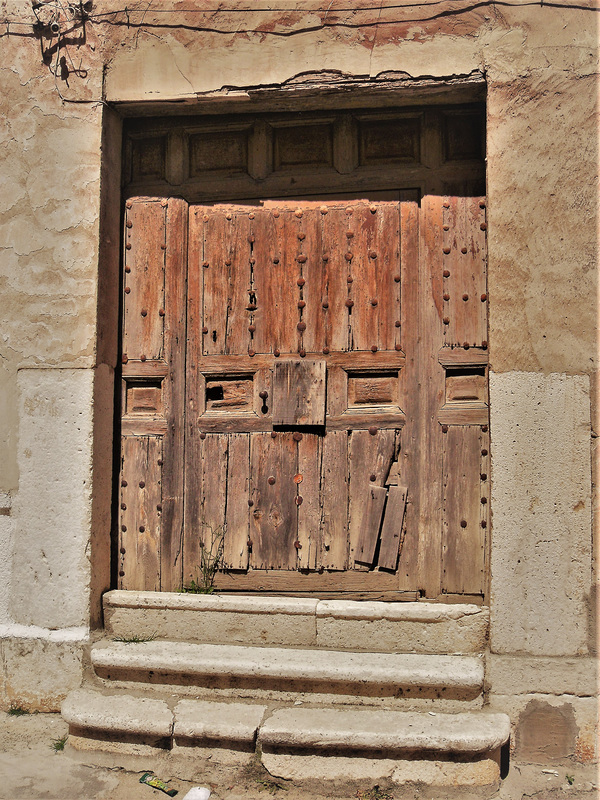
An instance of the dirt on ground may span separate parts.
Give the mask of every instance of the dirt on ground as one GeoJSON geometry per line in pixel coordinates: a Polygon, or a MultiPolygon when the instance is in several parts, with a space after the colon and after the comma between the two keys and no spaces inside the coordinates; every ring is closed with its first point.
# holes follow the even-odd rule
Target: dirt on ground
{"type": "Polygon", "coordinates": [[[494,793],[451,789],[435,790],[422,786],[399,787],[383,783],[376,787],[373,783],[341,785],[337,782],[322,782],[314,786],[274,778],[258,763],[234,767],[215,764],[207,759],[198,759],[193,768],[193,780],[183,779],[176,763],[149,757],[145,764],[123,766],[123,757],[79,752],[70,748],[66,739],[67,726],[58,714],[25,714],[20,716],[0,711],[0,800],[159,800],[169,795],[139,782],[144,772],[154,772],[183,798],[193,786],[203,786],[211,790],[210,800],[268,800],[270,796],[285,800],[414,800],[457,798],[463,800],[490,796],[496,800],[592,800],[598,797],[598,773],[596,767],[567,763],[543,765],[511,763],[509,773],[494,793]]]}

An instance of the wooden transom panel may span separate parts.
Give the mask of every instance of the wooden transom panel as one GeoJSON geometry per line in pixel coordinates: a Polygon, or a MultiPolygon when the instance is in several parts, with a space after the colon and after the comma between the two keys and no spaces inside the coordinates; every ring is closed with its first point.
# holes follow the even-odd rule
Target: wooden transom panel
{"type": "Polygon", "coordinates": [[[195,579],[208,547],[222,539],[223,553],[218,587],[248,590],[270,587],[282,591],[396,591],[436,597],[442,594],[482,594],[484,584],[488,486],[487,311],[485,244],[485,204],[482,198],[424,198],[423,202],[271,203],[262,208],[236,205],[189,206],[182,200],[128,200],[125,231],[120,579],[124,589],[175,589],[195,579]]]}

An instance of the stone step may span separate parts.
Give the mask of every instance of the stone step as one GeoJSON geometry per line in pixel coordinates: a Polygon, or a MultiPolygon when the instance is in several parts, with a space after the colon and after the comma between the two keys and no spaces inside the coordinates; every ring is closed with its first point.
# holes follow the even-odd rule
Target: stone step
{"type": "Polygon", "coordinates": [[[397,783],[418,782],[442,785],[492,785],[499,779],[500,748],[509,740],[510,726],[507,715],[478,712],[452,714],[403,712],[373,709],[284,707],[273,710],[263,705],[237,702],[227,703],[182,700],[170,702],[125,694],[107,694],[87,689],[71,692],[63,703],[62,714],[69,727],[69,743],[79,749],[96,749],[145,755],[163,750],[182,755],[218,757],[224,748],[250,759],[258,744],[264,766],[276,777],[325,780],[374,779],[387,778],[397,783]]]}
{"type": "Polygon", "coordinates": [[[141,643],[103,642],[92,649],[91,660],[96,674],[107,681],[140,682],[172,686],[205,687],[213,689],[267,689],[286,692],[311,692],[366,697],[440,698],[466,701],[479,697],[483,687],[484,667],[482,658],[475,656],[371,653],[325,650],[204,644],[155,640],[141,643]]]}
{"type": "Polygon", "coordinates": [[[313,599],[309,598],[187,594],[156,592],[110,591],[103,597],[106,632],[108,636],[126,638],[154,636],[161,639],[220,644],[295,646],[363,652],[409,652],[438,654],[483,652],[487,639],[489,614],[486,607],[469,604],[448,604],[425,602],[381,602],[313,599]]]}

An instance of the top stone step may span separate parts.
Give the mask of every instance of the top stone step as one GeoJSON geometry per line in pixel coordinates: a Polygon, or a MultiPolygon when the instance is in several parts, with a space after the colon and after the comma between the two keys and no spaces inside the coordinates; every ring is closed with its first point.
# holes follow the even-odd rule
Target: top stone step
{"type": "Polygon", "coordinates": [[[161,639],[218,644],[268,645],[288,647],[306,646],[325,649],[368,652],[450,654],[483,652],[487,640],[489,613],[486,607],[469,604],[451,604],[420,602],[381,602],[282,597],[186,594],[159,592],[109,591],[103,597],[106,636],[125,639],[153,637],[161,639]]]}

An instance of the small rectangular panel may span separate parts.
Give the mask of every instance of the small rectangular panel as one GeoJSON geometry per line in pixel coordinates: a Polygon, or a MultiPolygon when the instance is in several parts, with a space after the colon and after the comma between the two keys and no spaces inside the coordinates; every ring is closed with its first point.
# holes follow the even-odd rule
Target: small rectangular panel
{"type": "Polygon", "coordinates": [[[141,138],[132,140],[132,171],[131,176],[132,182],[138,182],[154,180],[165,180],[165,169],[167,140],[167,136],[157,136],[155,137],[141,138]]]}
{"type": "Polygon", "coordinates": [[[274,131],[274,169],[278,170],[290,168],[313,167],[333,167],[333,126],[328,123],[287,127],[277,127],[274,131]]]}
{"type": "Polygon", "coordinates": [[[251,411],[253,407],[253,378],[244,376],[212,376],[206,379],[205,386],[206,411],[251,411]]]}
{"type": "Polygon", "coordinates": [[[408,119],[384,120],[363,120],[359,122],[359,162],[361,166],[383,163],[415,163],[420,161],[420,118],[416,117],[408,119]]]}
{"type": "Polygon", "coordinates": [[[348,374],[348,407],[358,407],[374,405],[395,405],[397,401],[397,384],[398,374],[348,374]]]}
{"type": "Polygon", "coordinates": [[[249,130],[235,130],[198,133],[189,136],[190,177],[199,177],[203,172],[212,171],[225,171],[237,173],[247,173],[248,147],[248,136],[249,130]]]}
{"type": "Polygon", "coordinates": [[[444,157],[446,161],[469,160],[481,160],[484,156],[485,139],[484,118],[482,112],[445,112],[443,119],[444,157]]]}
{"type": "Polygon", "coordinates": [[[322,426],[325,422],[325,404],[326,364],[325,360],[311,360],[292,361],[288,360],[275,362],[273,381],[273,426],[322,426]]]}
{"type": "Polygon", "coordinates": [[[446,403],[486,402],[486,381],[485,368],[476,368],[446,370],[446,403]]]}
{"type": "Polygon", "coordinates": [[[162,381],[159,379],[155,380],[149,380],[142,383],[126,381],[126,414],[138,414],[155,415],[163,413],[162,390],[162,381]]]}

